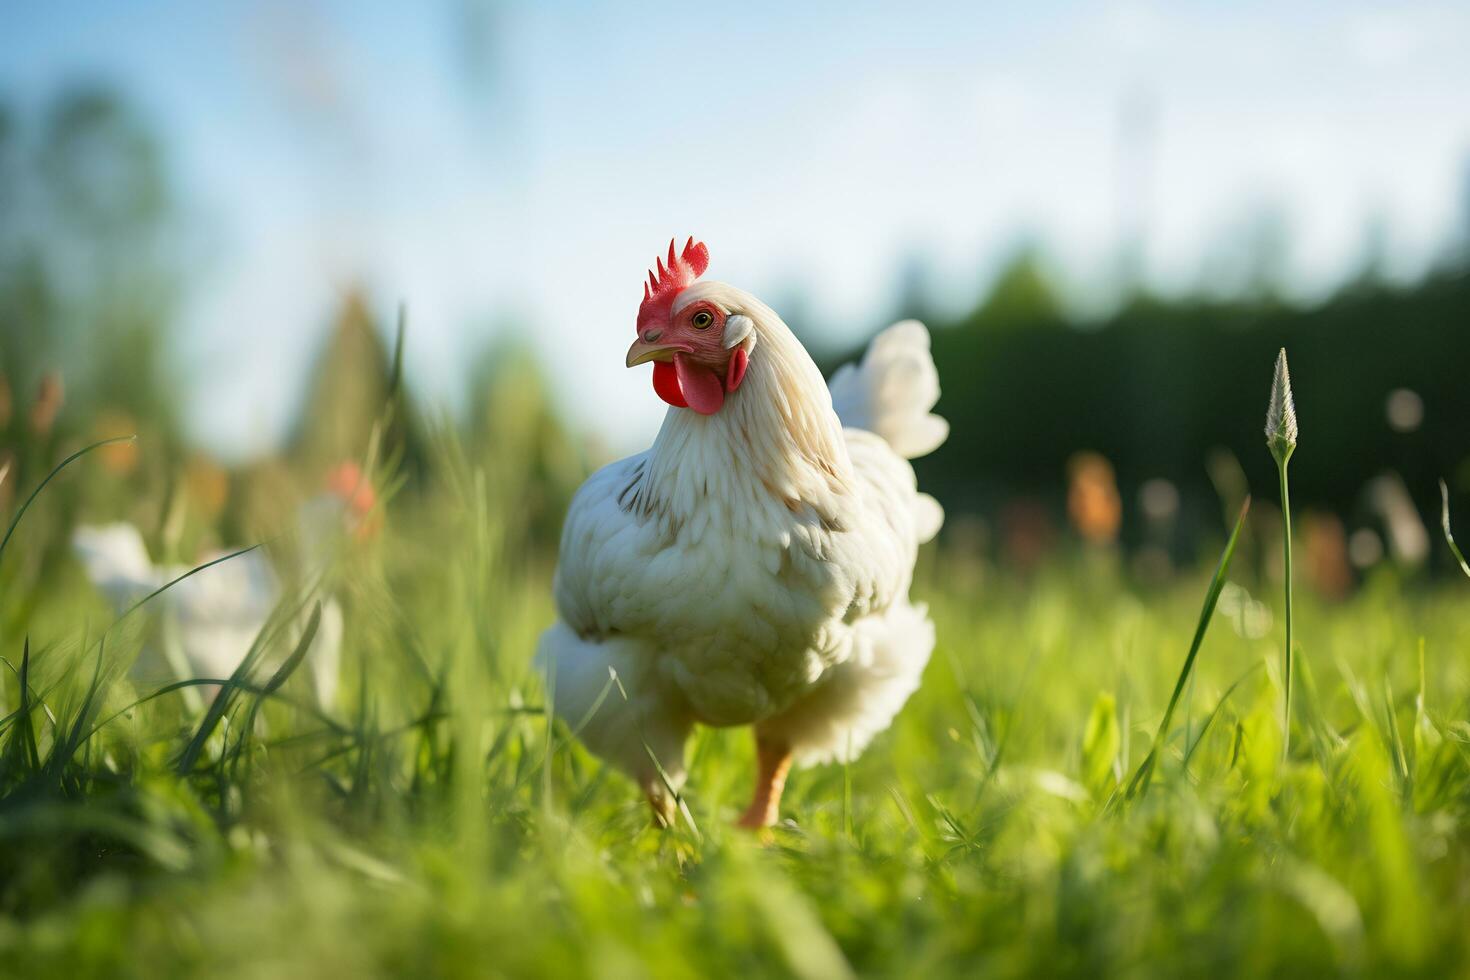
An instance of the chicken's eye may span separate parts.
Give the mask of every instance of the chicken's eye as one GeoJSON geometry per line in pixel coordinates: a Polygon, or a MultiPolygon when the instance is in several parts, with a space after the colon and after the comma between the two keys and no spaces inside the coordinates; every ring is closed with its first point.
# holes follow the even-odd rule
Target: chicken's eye
{"type": "Polygon", "coordinates": [[[691,325],[697,329],[706,329],[713,323],[713,315],[707,311],[700,311],[695,313],[691,319],[691,325]]]}

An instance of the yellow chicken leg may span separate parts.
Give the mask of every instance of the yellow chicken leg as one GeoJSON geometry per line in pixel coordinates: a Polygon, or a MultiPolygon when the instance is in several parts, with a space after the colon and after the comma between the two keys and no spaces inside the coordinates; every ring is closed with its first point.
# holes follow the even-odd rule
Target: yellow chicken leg
{"type": "Polygon", "coordinates": [[[757,734],[757,779],[752,801],[737,823],[743,828],[758,829],[774,825],[778,818],[780,800],[792,761],[791,748],[784,742],[765,738],[757,734]]]}

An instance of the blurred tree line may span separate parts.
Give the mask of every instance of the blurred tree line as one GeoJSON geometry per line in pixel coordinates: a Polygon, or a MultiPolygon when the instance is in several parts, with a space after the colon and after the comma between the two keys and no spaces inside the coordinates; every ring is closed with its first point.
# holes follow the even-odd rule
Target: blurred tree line
{"type": "MultiPolygon", "coordinates": [[[[901,313],[923,316],[930,325],[943,394],[938,410],[952,422],[952,435],[939,452],[916,462],[921,482],[954,512],[995,513],[1016,496],[1048,501],[1061,513],[1070,459],[1087,450],[1112,463],[1123,508],[1136,515],[1141,488],[1162,477],[1178,489],[1188,525],[1219,527],[1222,500],[1253,490],[1259,500],[1274,500],[1276,475],[1261,434],[1276,350],[1288,349],[1303,433],[1292,468],[1293,502],[1361,520],[1373,507],[1368,490],[1385,471],[1400,474],[1422,516],[1439,514],[1438,478],[1450,480],[1462,514],[1470,512],[1470,266],[1457,258],[1412,286],[1395,286],[1366,274],[1310,308],[1289,304],[1267,291],[1227,300],[1196,298],[1165,300],[1140,292],[1100,322],[1079,322],[1066,315],[1034,252],[1022,251],[974,310],[955,319],[936,317],[910,294],[901,313]]],[[[1125,520],[1125,536],[1145,524],[1125,520]]],[[[830,360],[834,365],[859,353],[851,351],[830,360]]]]}

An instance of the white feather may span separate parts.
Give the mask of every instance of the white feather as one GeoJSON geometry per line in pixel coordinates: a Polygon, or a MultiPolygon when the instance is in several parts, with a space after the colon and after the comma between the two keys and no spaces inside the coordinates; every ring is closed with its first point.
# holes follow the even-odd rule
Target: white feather
{"type": "Polygon", "coordinates": [[[930,352],[930,339],[927,329],[916,320],[905,320],[891,326],[874,338],[860,364],[841,367],[830,383],[833,406],[844,425],[880,434],[905,459],[917,458],[935,450],[948,436],[948,422],[930,412],[940,396],[938,377],[930,352]]]}
{"type": "MultiPolygon", "coordinates": [[[[750,317],[737,314],[728,317],[722,339],[724,349],[732,349],[741,344],[748,338],[753,337],[754,324],[750,317]]],[[[754,347],[753,339],[750,348],[754,347]]],[[[747,354],[751,353],[748,348],[747,354]]]]}

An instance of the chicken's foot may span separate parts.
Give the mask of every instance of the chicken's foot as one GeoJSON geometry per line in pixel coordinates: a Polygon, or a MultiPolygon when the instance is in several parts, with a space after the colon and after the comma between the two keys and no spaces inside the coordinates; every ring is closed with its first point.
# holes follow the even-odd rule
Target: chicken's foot
{"type": "Polygon", "coordinates": [[[757,733],[756,738],[757,777],[754,795],[749,806],[737,822],[739,826],[750,829],[757,829],[774,825],[778,818],[780,800],[792,761],[791,747],[783,741],[764,737],[757,733]]]}

